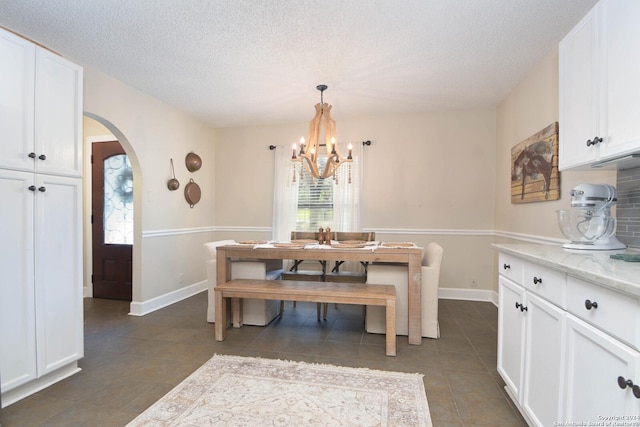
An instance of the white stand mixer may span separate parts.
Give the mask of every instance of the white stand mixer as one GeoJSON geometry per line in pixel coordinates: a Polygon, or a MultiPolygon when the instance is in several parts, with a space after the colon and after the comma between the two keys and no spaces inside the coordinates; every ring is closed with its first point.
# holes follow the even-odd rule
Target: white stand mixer
{"type": "Polygon", "coordinates": [[[589,250],[616,250],[625,249],[626,245],[619,241],[615,236],[617,226],[616,219],[612,217],[610,209],[617,201],[617,191],[615,187],[605,184],[580,184],[571,190],[571,206],[576,209],[571,211],[563,210],[557,210],[559,226],[562,232],[572,242],[562,245],[566,249],[589,250]]]}

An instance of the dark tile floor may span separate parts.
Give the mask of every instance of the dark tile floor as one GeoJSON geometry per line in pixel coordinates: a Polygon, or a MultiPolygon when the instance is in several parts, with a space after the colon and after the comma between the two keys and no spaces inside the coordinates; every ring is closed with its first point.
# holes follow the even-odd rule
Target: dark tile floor
{"type": "Polygon", "coordinates": [[[1,427],[22,426],[124,426],[216,353],[286,359],[386,370],[423,373],[427,397],[434,426],[527,426],[503,390],[504,385],[496,371],[497,308],[489,303],[447,300],[440,300],[440,340],[424,339],[421,346],[408,345],[406,337],[398,337],[397,357],[385,357],[384,336],[364,333],[361,306],[340,305],[337,310],[331,306],[327,322],[317,323],[315,304],[298,303],[296,309],[288,302],[282,320],[277,319],[267,327],[230,328],[226,341],[220,343],[213,340],[213,325],[206,322],[206,292],[183,301],[143,317],[128,316],[129,303],[125,302],[85,298],[85,358],[80,361],[81,372],[2,410],[0,421],[1,427]]]}

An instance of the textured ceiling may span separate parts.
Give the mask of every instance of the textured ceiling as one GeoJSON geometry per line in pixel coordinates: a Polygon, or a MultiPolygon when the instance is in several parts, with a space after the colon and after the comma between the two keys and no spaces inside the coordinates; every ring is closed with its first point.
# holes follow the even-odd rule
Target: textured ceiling
{"type": "Polygon", "coordinates": [[[333,105],[334,119],[365,114],[405,113],[441,109],[495,106],[579,20],[597,0],[226,0],[0,0],[0,24],[56,51],[82,65],[96,68],[150,95],[218,127],[289,123],[311,120],[319,95],[315,85],[322,83],[329,85],[323,99],[333,105]]]}

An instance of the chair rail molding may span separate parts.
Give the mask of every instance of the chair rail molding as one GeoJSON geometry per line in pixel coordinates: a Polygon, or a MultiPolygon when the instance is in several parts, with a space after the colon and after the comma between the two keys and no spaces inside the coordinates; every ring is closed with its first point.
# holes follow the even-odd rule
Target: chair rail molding
{"type": "MultiPolygon", "coordinates": [[[[490,236],[506,238],[525,242],[541,244],[561,244],[566,242],[566,240],[543,236],[500,230],[464,229],[422,229],[392,228],[381,228],[369,227],[362,230],[365,232],[374,232],[378,235],[439,235],[462,236],[490,236]]],[[[246,226],[207,226],[203,227],[153,230],[142,231],[142,238],[151,238],[200,233],[218,232],[267,233],[272,233],[272,227],[246,226]]]]}

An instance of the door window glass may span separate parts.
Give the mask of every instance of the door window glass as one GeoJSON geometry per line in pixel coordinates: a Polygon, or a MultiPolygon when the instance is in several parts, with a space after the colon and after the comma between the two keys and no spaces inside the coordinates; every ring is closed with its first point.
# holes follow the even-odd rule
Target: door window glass
{"type": "Polygon", "coordinates": [[[122,244],[133,245],[133,176],[132,167],[126,154],[116,155],[104,160],[104,240],[105,244],[122,244]]]}

